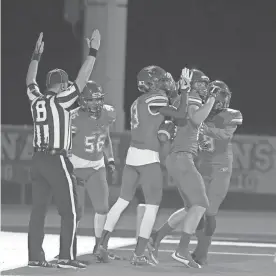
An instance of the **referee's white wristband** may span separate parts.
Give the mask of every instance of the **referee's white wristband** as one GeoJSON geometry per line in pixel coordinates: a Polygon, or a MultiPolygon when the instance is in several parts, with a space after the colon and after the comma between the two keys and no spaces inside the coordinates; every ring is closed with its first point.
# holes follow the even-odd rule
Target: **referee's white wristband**
{"type": "Polygon", "coordinates": [[[108,162],[115,162],[114,158],[110,158],[109,157],[108,162]]]}

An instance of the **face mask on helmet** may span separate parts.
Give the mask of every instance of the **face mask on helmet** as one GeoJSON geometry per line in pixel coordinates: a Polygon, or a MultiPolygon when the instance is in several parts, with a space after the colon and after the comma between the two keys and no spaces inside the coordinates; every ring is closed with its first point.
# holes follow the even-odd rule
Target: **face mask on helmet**
{"type": "Polygon", "coordinates": [[[231,98],[231,94],[229,94],[229,92],[222,90],[217,94],[215,102],[213,106],[213,109],[216,110],[221,110],[229,107],[230,100],[231,98]]]}
{"type": "Polygon", "coordinates": [[[224,82],[216,80],[216,81],[211,82],[208,87],[208,91],[211,91],[214,86],[221,88],[217,94],[215,102],[213,106],[213,110],[221,110],[229,107],[230,102],[231,98],[231,92],[228,87],[224,82]]]}
{"type": "Polygon", "coordinates": [[[192,90],[196,91],[196,92],[200,97],[203,101],[205,101],[208,93],[206,92],[208,92],[207,88],[208,86],[208,82],[204,81],[197,81],[193,82],[191,86],[192,90]]]}
{"type": "Polygon", "coordinates": [[[82,109],[90,113],[91,115],[92,116],[96,118],[100,117],[102,109],[103,109],[104,101],[104,93],[102,92],[102,88],[95,83],[90,81],[90,83],[88,83],[79,99],[79,103],[82,109]]]}
{"type": "Polygon", "coordinates": [[[192,69],[193,75],[191,83],[191,91],[196,92],[203,101],[205,101],[207,97],[208,91],[208,85],[210,81],[208,77],[201,71],[196,69],[192,69]]]}

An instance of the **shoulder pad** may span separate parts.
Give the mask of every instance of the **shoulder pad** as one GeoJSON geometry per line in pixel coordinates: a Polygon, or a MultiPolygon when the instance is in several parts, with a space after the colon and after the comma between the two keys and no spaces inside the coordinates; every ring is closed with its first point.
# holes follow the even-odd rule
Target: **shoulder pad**
{"type": "Polygon", "coordinates": [[[195,105],[201,107],[202,105],[202,99],[199,97],[189,96],[188,99],[188,105],[195,105]]]}
{"type": "Polygon", "coordinates": [[[108,120],[110,123],[115,121],[116,119],[116,112],[114,107],[110,105],[105,104],[103,107],[103,108],[106,112],[108,117],[108,120]]]}
{"type": "Polygon", "coordinates": [[[145,97],[145,103],[150,105],[153,106],[166,106],[168,104],[169,100],[167,96],[163,94],[159,93],[155,93],[157,94],[150,94],[145,97]]]}
{"type": "Polygon", "coordinates": [[[227,115],[225,119],[225,123],[229,125],[241,125],[243,120],[243,118],[241,112],[238,110],[236,110],[228,108],[225,112],[226,112],[227,115]]]}

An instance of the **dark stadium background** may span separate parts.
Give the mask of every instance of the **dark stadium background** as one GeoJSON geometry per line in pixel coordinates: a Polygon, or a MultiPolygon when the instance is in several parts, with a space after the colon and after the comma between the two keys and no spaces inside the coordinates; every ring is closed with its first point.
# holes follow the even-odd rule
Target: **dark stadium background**
{"type": "MultiPolygon", "coordinates": [[[[218,0],[130,0],[128,14],[127,47],[125,90],[125,109],[128,117],[130,104],[138,94],[135,79],[137,70],[148,64],[157,64],[165,68],[177,78],[181,68],[185,65],[198,67],[203,70],[213,79],[222,79],[229,85],[233,92],[232,107],[241,110],[244,116],[244,125],[239,129],[239,133],[266,134],[276,135],[275,89],[276,9],[276,0],[246,0],[240,1],[218,0]]],[[[46,72],[50,69],[57,67],[66,69],[70,76],[75,76],[81,63],[82,51],[80,40],[77,39],[81,23],[73,28],[63,18],[63,0],[9,0],[2,3],[2,124],[31,124],[31,116],[25,91],[25,75],[36,38],[40,31],[44,32],[46,44],[46,50],[39,70],[38,79],[40,84],[44,85],[46,72]]]]}
{"type": "MultiPolygon", "coordinates": [[[[136,74],[139,69],[150,64],[157,64],[170,71],[177,80],[182,66],[196,67],[203,70],[212,79],[222,79],[228,84],[233,92],[231,107],[242,111],[244,119],[243,125],[237,131],[241,134],[276,135],[275,83],[276,15],[276,0],[244,0],[240,1],[220,0],[129,0],[128,7],[125,95],[126,129],[129,129],[129,107],[138,94],[136,87],[136,74]]],[[[40,31],[44,31],[45,51],[38,71],[38,82],[44,90],[46,72],[56,67],[65,69],[74,78],[80,66],[82,55],[82,19],[74,27],[63,19],[64,0],[1,0],[2,7],[1,22],[1,51],[2,64],[1,79],[1,108],[2,124],[15,125],[31,125],[32,121],[28,100],[26,96],[25,79],[34,44],[40,31]]],[[[248,193],[229,193],[222,207],[257,209],[262,208],[267,209],[276,208],[275,195],[246,194],[248,193]]],[[[2,203],[18,201],[19,193],[18,186],[4,185],[2,187],[2,203]]],[[[181,201],[173,194],[166,192],[164,200],[169,206],[172,198],[181,206],[181,201]]],[[[27,187],[27,202],[30,203],[30,191],[27,187]]]]}

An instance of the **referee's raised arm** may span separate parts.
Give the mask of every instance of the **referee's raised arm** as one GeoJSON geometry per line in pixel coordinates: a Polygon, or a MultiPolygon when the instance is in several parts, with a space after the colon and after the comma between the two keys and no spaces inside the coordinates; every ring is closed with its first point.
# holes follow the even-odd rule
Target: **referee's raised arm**
{"type": "Polygon", "coordinates": [[[41,96],[42,96],[36,82],[36,77],[38,68],[38,64],[44,49],[43,34],[44,33],[40,33],[39,37],[36,43],[35,49],[33,53],[31,61],[29,66],[27,75],[26,80],[27,90],[27,94],[29,98],[30,102],[36,99],[41,96]]]}
{"type": "Polygon", "coordinates": [[[95,30],[94,30],[90,39],[86,38],[87,44],[90,50],[88,55],[82,66],[74,83],[74,84],[67,89],[59,93],[58,93],[56,97],[60,105],[64,108],[68,108],[72,106],[73,104],[77,99],[79,95],[83,90],[85,86],[88,81],[93,69],[95,63],[97,52],[100,46],[100,42],[101,38],[99,31],[97,29],[95,30]]]}

